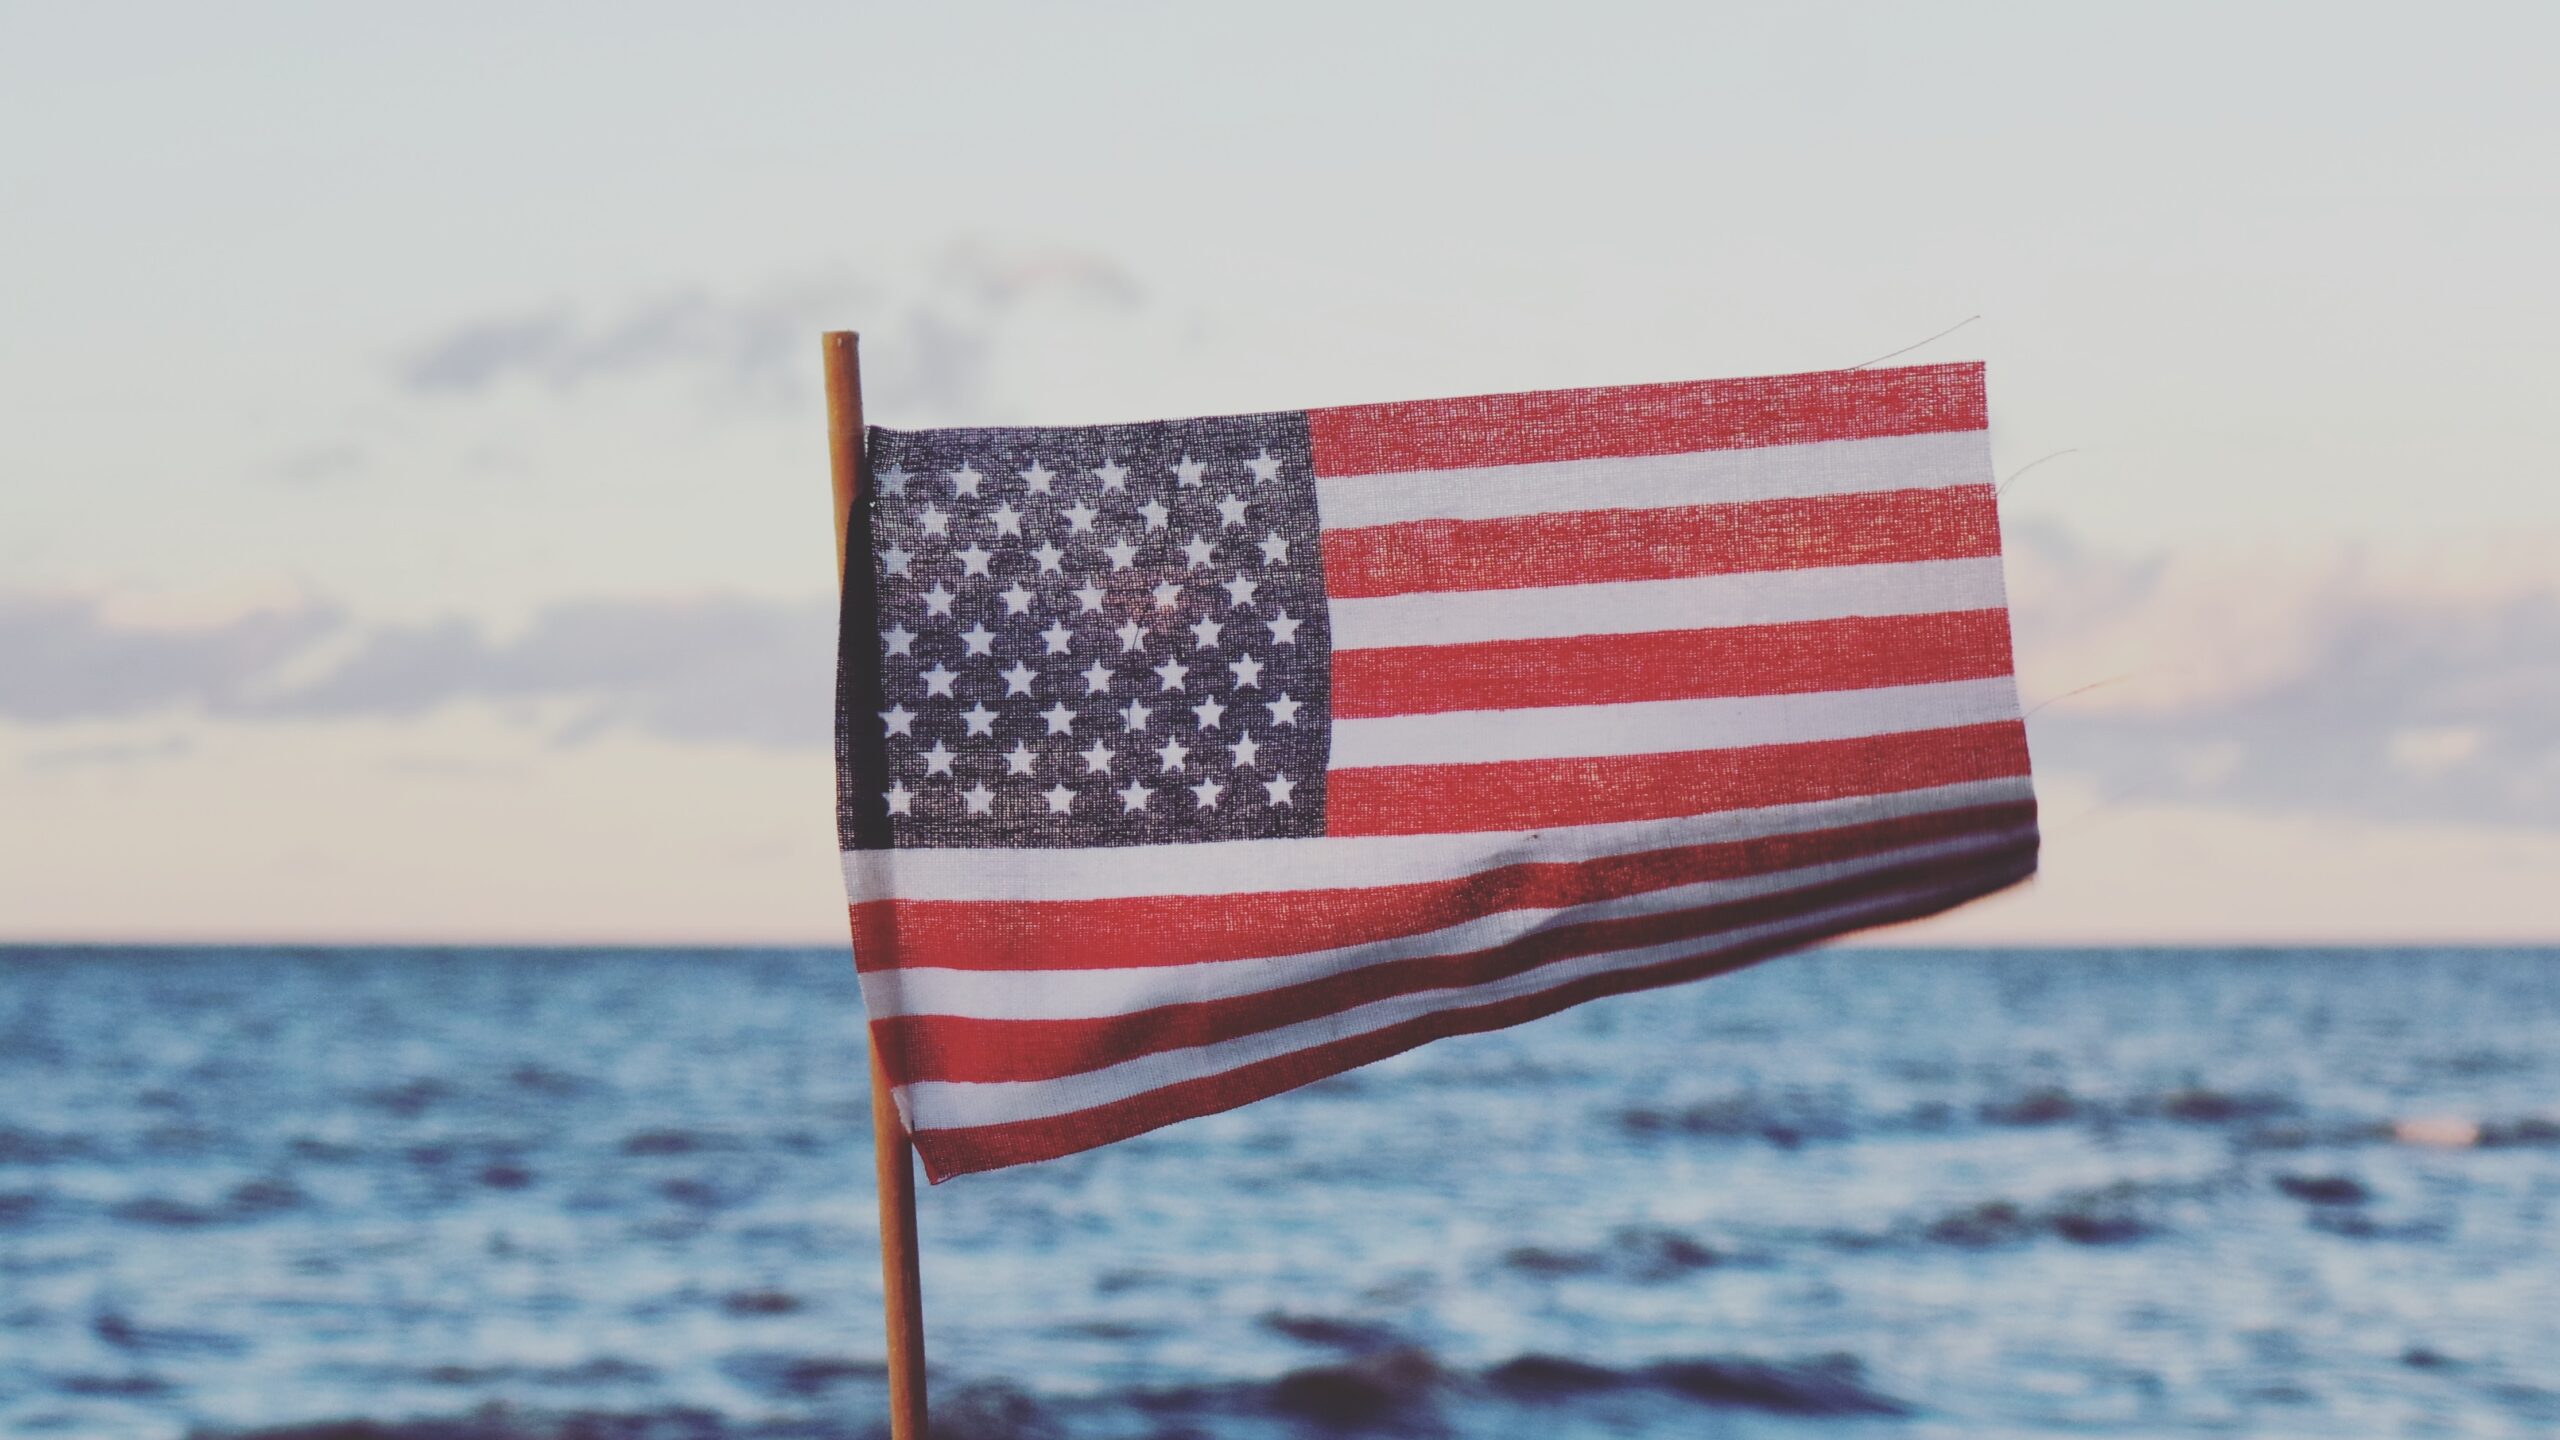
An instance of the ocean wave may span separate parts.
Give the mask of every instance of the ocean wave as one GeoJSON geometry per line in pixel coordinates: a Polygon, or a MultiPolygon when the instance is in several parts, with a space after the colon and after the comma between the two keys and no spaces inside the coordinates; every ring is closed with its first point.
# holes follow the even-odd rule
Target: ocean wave
{"type": "MultiPolygon", "coordinates": [[[[1872,1387],[1858,1357],[1840,1352],[1790,1358],[1709,1356],[1618,1367],[1543,1353],[1524,1354],[1481,1370],[1452,1369],[1424,1348],[1401,1344],[1337,1362],[1292,1369],[1267,1380],[1045,1397],[1005,1381],[956,1385],[934,1397],[934,1440],[1034,1440],[1066,1434],[1166,1433],[1161,1426],[1231,1419],[1383,1435],[1463,1435],[1502,1412],[1525,1412],[1493,1427],[1514,1434],[1529,1417],[1568,1404],[1613,1400],[1806,1418],[1909,1416],[1916,1407],[1872,1387]]],[[[354,1418],[316,1423],[197,1432],[197,1440],[830,1440],[877,1436],[877,1422],[820,1417],[756,1422],[689,1407],[631,1411],[547,1410],[497,1403],[457,1416],[401,1419],[354,1418]]],[[[803,1399],[824,1396],[835,1414],[869,1414],[878,1397],[840,1395],[843,1386],[885,1390],[881,1367],[831,1359],[774,1355],[732,1369],[762,1391],[803,1399]]]]}
{"type": "Polygon", "coordinates": [[[95,1142],[86,1135],[52,1133],[0,1125],[0,1165],[19,1166],[51,1165],[68,1161],[96,1158],[98,1152],[95,1142]]]}
{"type": "Polygon", "coordinates": [[[2196,1199],[2240,1183],[2236,1175],[2226,1173],[2192,1179],[2122,1180],[2103,1185],[2069,1190],[2039,1201],[1996,1196],[1967,1203],[1926,1218],[1912,1218],[1880,1230],[1833,1230],[1822,1235],[1834,1247],[1853,1251],[1924,1246],[1982,1249],[2015,1247],[2047,1240],[2088,1247],[2130,1245],[2169,1233],[2169,1211],[2177,1202],[2196,1199]]]}
{"type": "Polygon", "coordinates": [[[1729,1262],[1730,1257],[1681,1232],[1654,1226],[1625,1226],[1612,1233],[1607,1244],[1582,1250],[1540,1245],[1515,1246],[1503,1252],[1500,1262],[1510,1270],[1534,1277],[1598,1276],[1621,1282],[1650,1283],[1665,1281],[1729,1262]]]}

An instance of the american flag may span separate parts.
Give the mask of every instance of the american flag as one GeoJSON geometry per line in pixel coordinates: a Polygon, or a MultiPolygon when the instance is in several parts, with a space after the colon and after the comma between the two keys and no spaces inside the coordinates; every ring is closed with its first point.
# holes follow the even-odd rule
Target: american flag
{"type": "Polygon", "coordinates": [[[1415,402],[1094,427],[868,431],[865,482],[849,523],[839,689],[839,815],[856,957],[874,1042],[932,1179],[1059,1156],[1290,1089],[1440,1037],[1507,1026],[1590,999],[1704,976],[1852,930],[1934,913],[2031,875],[2039,837],[2011,656],[1980,365],[1945,365],[1415,402]]]}

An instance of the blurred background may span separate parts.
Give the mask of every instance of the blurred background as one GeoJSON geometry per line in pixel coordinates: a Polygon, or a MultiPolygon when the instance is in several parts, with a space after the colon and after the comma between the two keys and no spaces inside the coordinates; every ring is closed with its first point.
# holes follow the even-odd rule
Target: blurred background
{"type": "Polygon", "coordinates": [[[2560,1189],[2551,1062],[2560,917],[2560,369],[2560,111],[2549,6],[1986,6],[592,7],[0,6],[0,944],[0,1278],[0,1432],[153,1435],[354,1415],[529,1433],[583,1408],[644,1434],[861,1434],[877,1404],[859,1045],[830,820],[833,594],[815,333],[858,327],[875,423],[1081,422],[1911,361],[1987,359],[2017,640],[2048,841],[2037,884],[1854,950],[1463,1043],[1105,1153],[925,1196],[935,1361],[980,1432],[1228,1436],[1324,1425],[1591,1433],[2545,1433],[2560,1420],[2548,1227],[2560,1189]]]}

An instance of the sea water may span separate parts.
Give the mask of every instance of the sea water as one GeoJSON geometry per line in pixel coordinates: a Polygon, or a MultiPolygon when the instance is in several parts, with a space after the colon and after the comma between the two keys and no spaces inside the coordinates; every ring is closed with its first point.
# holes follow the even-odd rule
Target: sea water
{"type": "MultiPolygon", "coordinates": [[[[2379,951],[1831,952],[1449,1042],[1247,1108],[1060,1161],[933,1186],[919,1197],[932,1385],[946,1433],[982,1437],[1538,1436],[2514,1436],[2560,1434],[2560,952],[2379,951]]],[[[315,1434],[434,1437],[860,1436],[878,1432],[883,1390],[860,1005],[844,952],[0,949],[0,1434],[161,1437],[373,1420],[315,1434]]]]}

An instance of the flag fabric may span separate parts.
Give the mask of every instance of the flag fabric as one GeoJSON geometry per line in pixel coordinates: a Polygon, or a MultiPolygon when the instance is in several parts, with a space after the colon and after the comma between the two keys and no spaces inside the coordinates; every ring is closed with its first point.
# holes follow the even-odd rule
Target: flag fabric
{"type": "Polygon", "coordinates": [[[1510,1025],[1594,998],[1701,977],[1850,931],[1938,912],[2031,875],[2039,838],[2010,648],[1981,366],[1960,364],[1497,396],[1092,427],[871,430],[849,533],[839,681],[839,822],[856,960],[875,1046],[932,1179],[1063,1155],[1271,1095],[1442,1037],[1510,1025]]]}

